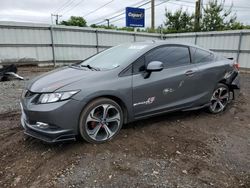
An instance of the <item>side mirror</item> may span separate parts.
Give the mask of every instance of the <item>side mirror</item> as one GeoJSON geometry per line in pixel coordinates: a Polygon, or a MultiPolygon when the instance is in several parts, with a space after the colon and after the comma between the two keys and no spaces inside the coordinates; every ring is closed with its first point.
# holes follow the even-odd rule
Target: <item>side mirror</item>
{"type": "Polygon", "coordinates": [[[145,79],[149,78],[152,72],[155,72],[163,70],[163,66],[164,67],[162,62],[158,61],[153,61],[151,62],[147,65],[146,70],[143,75],[145,79]]]}
{"type": "Polygon", "coordinates": [[[146,71],[149,72],[154,72],[163,70],[164,66],[163,68],[163,63],[159,61],[154,61],[150,62],[147,66],[146,71]]]}

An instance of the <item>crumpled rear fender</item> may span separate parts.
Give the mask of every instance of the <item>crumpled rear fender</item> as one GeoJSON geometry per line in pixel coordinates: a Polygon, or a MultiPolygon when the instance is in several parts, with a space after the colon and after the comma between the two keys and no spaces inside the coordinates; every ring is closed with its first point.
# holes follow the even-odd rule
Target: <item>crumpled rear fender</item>
{"type": "Polygon", "coordinates": [[[229,89],[232,90],[236,89],[240,89],[240,76],[238,71],[233,71],[226,73],[224,76],[223,80],[219,81],[226,84],[227,86],[228,84],[229,89]]]}

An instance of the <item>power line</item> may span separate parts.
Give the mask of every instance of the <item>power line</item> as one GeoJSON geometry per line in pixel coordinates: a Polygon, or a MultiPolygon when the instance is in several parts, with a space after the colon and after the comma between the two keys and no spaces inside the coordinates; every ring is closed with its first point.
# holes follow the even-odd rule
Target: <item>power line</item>
{"type": "MultiPolygon", "coordinates": [[[[165,0],[167,1],[164,1],[155,5],[154,7],[156,7],[160,5],[165,3],[169,3],[170,0],[165,0]]],[[[116,20],[110,21],[112,22],[116,22],[120,20],[125,18],[125,16],[116,20]]],[[[150,9],[152,7],[147,7],[149,8],[145,8],[145,11],[150,9]]],[[[151,1],[150,0],[150,2],[151,2],[151,1]]]]}
{"type": "MultiPolygon", "coordinates": [[[[182,6],[194,8],[196,7],[192,5],[180,4],[173,2],[167,2],[170,4],[182,6]]],[[[181,2],[181,1],[180,0],[180,2],[181,2]]]]}
{"type": "Polygon", "coordinates": [[[82,16],[84,17],[88,16],[93,13],[101,9],[114,1],[115,0],[112,0],[103,5],[94,10],[91,11],[84,15],[82,16]]]}
{"type": "MultiPolygon", "coordinates": [[[[120,13],[120,12],[124,12],[125,6],[124,8],[117,10],[119,11],[114,12],[111,14],[109,14],[101,17],[106,17],[107,19],[107,16],[109,20],[110,18],[109,17],[116,14],[120,13]]],[[[142,3],[146,1],[144,0],[142,0],[134,4],[128,6],[131,7],[137,6],[137,5],[142,3]]],[[[100,18],[96,19],[89,22],[93,22],[93,23],[98,21],[99,20],[101,19],[100,18]]],[[[101,23],[105,21],[100,21],[101,23]]],[[[120,14],[122,15],[124,13],[120,14]]],[[[111,18],[112,20],[112,17],[111,18]]]]}
{"type": "MultiPolygon", "coordinates": [[[[250,7],[248,6],[234,6],[233,4],[231,5],[224,5],[224,7],[231,7],[232,6],[234,8],[246,9],[250,9],[250,7]]],[[[189,1],[183,0],[178,0],[178,1],[187,3],[192,4],[194,3],[189,1]]],[[[210,5],[208,4],[202,4],[205,5],[210,5]]]]}
{"type": "MultiPolygon", "coordinates": [[[[141,5],[137,6],[137,8],[139,8],[150,3],[151,1],[151,0],[144,3],[141,5]]],[[[114,16],[108,19],[112,19],[118,17],[118,14],[117,16],[114,16]]],[[[123,13],[119,15],[119,16],[125,14],[124,10],[123,9],[123,13]]]]}
{"type": "MultiPolygon", "coordinates": [[[[113,19],[125,14],[124,9],[122,13],[112,17],[108,18],[109,20],[112,19],[113,19]]],[[[151,1],[148,1],[143,4],[139,6],[136,7],[139,8],[147,4],[151,3],[151,1]]],[[[103,21],[97,23],[94,25],[100,25],[98,24],[105,22],[103,21]]],[[[113,20],[112,22],[114,22],[113,20]]],[[[124,18],[124,17],[123,16],[123,18],[124,18]]]]}
{"type": "MultiPolygon", "coordinates": [[[[182,3],[180,2],[191,4],[193,4],[193,2],[182,0],[178,0],[175,2],[170,2],[168,3],[172,4],[188,7],[195,8],[195,6],[191,5],[181,4],[176,3],[178,2],[182,3]]],[[[249,11],[250,7],[243,7],[237,6],[233,6],[232,5],[233,10],[238,11],[249,11]],[[240,10],[236,8],[238,8],[243,8],[240,10]],[[245,8],[245,9],[249,9],[247,10],[241,10],[245,8]]],[[[226,7],[232,7],[228,5],[227,5],[223,5],[226,7]]],[[[205,5],[209,5],[207,4],[202,4],[205,5]]]]}
{"type": "MultiPolygon", "coordinates": [[[[195,2],[191,2],[186,0],[177,0],[174,2],[168,2],[171,0],[168,0],[164,1],[155,5],[155,7],[167,2],[171,4],[183,6],[190,7],[194,8],[196,6],[183,4],[179,4],[176,2],[182,2],[190,4],[192,4],[195,2]]],[[[125,14],[124,9],[124,8],[119,10],[114,13],[113,14],[113,15],[117,13],[118,15],[107,18],[111,22],[115,22],[120,20],[124,18],[126,17],[123,17],[112,21],[112,19],[116,18],[125,14]],[[122,11],[122,13],[120,13],[119,15],[118,13],[122,11]]],[[[62,6],[57,9],[58,13],[60,11],[62,11],[67,8],[74,3],[75,0],[67,0],[62,6]]],[[[114,1],[115,0],[112,0],[99,7],[94,10],[91,11],[84,15],[82,16],[84,17],[89,15],[101,9],[114,1]]],[[[85,0],[81,0],[73,6],[67,10],[66,10],[62,13],[65,14],[69,12],[75,8],[83,2],[85,0]]],[[[234,6],[232,7],[235,8],[240,8],[241,10],[239,11],[244,11],[246,10],[242,10],[243,8],[246,9],[250,9],[250,7],[234,6]]],[[[150,3],[152,1],[148,1],[137,7],[138,8],[150,3]]],[[[96,25],[98,25],[102,23],[106,22],[106,19],[95,24],[96,25]]],[[[144,0],[141,1],[129,6],[134,6],[137,4],[144,2],[144,0]]],[[[229,7],[228,5],[224,5],[225,7],[229,7]]],[[[145,10],[152,8],[150,7],[145,10]]],[[[207,5],[209,4],[205,4],[203,5],[207,5]]]]}
{"type": "Polygon", "coordinates": [[[69,9],[63,12],[62,15],[64,15],[72,10],[78,6],[86,0],[80,0],[80,1],[69,9]]]}
{"type": "Polygon", "coordinates": [[[63,8],[68,5],[71,1],[75,1],[73,0],[67,0],[66,2],[53,11],[54,12],[58,12],[63,8]]]}
{"type": "MultiPolygon", "coordinates": [[[[180,4],[173,2],[169,2],[172,0],[168,0],[164,1],[155,5],[155,7],[160,5],[166,3],[177,5],[184,6],[188,7],[195,8],[195,6],[188,5],[180,4]]],[[[112,22],[116,22],[125,18],[125,17],[125,16],[118,19],[111,21],[112,22]]],[[[186,1],[177,0],[176,1],[180,2],[184,2],[186,1]]],[[[152,7],[149,7],[144,10],[147,10],[151,8],[152,7]]]]}
{"type": "Polygon", "coordinates": [[[59,12],[61,12],[68,8],[72,5],[73,5],[73,3],[77,0],[72,0],[69,4],[62,8],[59,12]]]}

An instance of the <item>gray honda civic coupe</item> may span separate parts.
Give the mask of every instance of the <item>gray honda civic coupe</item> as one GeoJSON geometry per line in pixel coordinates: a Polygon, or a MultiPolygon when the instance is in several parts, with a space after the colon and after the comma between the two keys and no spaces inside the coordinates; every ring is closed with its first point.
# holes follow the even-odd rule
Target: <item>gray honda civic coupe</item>
{"type": "Polygon", "coordinates": [[[32,80],[26,85],[21,98],[21,121],[25,134],[49,142],[73,140],[79,135],[88,142],[95,143],[102,143],[110,140],[116,136],[123,125],[133,121],[169,112],[193,110],[204,108],[214,114],[224,111],[230,101],[236,97],[235,93],[240,90],[238,65],[234,60],[221,57],[210,51],[194,45],[173,42],[159,41],[149,41],[145,42],[126,43],[105,50],[81,62],[57,69],[42,75],[32,80]]]}

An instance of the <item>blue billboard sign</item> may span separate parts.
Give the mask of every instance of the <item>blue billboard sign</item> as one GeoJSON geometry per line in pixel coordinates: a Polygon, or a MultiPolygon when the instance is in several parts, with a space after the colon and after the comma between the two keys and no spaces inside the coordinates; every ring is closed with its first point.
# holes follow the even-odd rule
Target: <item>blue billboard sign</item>
{"type": "Polygon", "coordinates": [[[144,27],[145,23],[145,9],[140,8],[126,7],[126,27],[144,27]]]}

